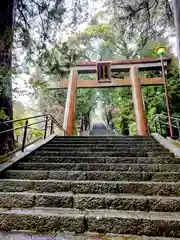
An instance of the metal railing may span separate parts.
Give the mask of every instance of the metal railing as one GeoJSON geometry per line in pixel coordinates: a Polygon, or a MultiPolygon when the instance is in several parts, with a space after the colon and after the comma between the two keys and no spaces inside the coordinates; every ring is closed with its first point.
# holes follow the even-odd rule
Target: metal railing
{"type": "MultiPolygon", "coordinates": [[[[170,132],[170,128],[168,119],[168,115],[164,114],[157,114],[155,118],[154,119],[154,124],[156,132],[160,133],[163,137],[164,135],[166,136],[168,135],[167,132],[170,132]]],[[[172,122],[173,132],[173,137],[180,139],[180,117],[176,116],[172,116],[171,118],[172,122]]]]}
{"type": "MultiPolygon", "coordinates": [[[[48,128],[50,128],[50,134],[48,135],[52,135],[54,132],[54,124],[62,131],[64,136],[66,136],[66,132],[61,125],[52,115],[48,114],[43,114],[45,115],[39,115],[31,117],[20,119],[4,121],[5,122],[0,123],[0,126],[3,126],[4,124],[4,128],[7,130],[0,131],[0,138],[1,136],[2,135],[10,132],[14,132],[16,130],[23,130],[24,128],[22,143],[21,150],[23,153],[26,146],[26,143],[28,131],[28,128],[31,126],[44,123],[44,126],[39,129],[39,130],[43,131],[43,138],[46,139],[47,137],[48,128]],[[21,121],[25,121],[25,124],[22,126],[17,127],[13,128],[14,127],[9,128],[8,125],[13,126],[13,124],[20,122],[23,122],[21,121]],[[30,120],[34,120],[35,118],[37,121],[30,123],[30,120]],[[43,118],[43,120],[41,119],[40,118],[43,118]],[[39,118],[40,120],[38,120],[39,118]],[[50,122],[50,126],[49,124],[50,122]]],[[[31,142],[34,143],[35,141],[31,142]]],[[[36,139],[39,140],[39,139],[40,138],[36,139]]],[[[30,145],[30,143],[27,144],[30,145]]]]}

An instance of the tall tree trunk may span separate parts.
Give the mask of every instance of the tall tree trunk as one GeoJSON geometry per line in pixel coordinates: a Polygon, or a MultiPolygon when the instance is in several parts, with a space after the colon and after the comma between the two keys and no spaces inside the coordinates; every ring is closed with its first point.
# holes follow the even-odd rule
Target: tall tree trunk
{"type": "Polygon", "coordinates": [[[180,0],[173,0],[173,4],[174,16],[174,20],[176,32],[177,44],[177,54],[179,65],[179,69],[180,67],[180,0]]]}
{"type": "MultiPolygon", "coordinates": [[[[2,131],[13,128],[12,124],[1,124],[5,120],[10,120],[13,118],[12,103],[12,91],[11,72],[12,54],[13,32],[14,9],[15,4],[15,0],[1,0],[0,5],[0,124],[0,131],[2,131]]],[[[13,131],[0,135],[0,156],[6,153],[9,151],[13,150],[14,146],[14,140],[13,131]]]]}

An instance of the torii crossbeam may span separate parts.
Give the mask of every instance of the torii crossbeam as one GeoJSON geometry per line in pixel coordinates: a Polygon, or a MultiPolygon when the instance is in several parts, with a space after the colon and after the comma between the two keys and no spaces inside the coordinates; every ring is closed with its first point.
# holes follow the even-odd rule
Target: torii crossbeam
{"type": "MultiPolygon", "coordinates": [[[[97,69],[97,62],[89,62],[77,63],[75,67],[71,71],[71,75],[69,80],[65,80],[57,82],[53,85],[50,86],[50,89],[68,89],[64,119],[64,128],[66,131],[68,136],[74,135],[76,114],[75,112],[76,106],[76,94],[77,88],[96,88],[119,87],[123,87],[127,86],[132,87],[132,92],[133,98],[136,117],[136,122],[138,131],[138,135],[147,136],[148,134],[148,124],[142,94],[141,85],[147,86],[150,85],[164,85],[164,78],[146,78],[140,77],[139,72],[143,71],[162,70],[161,60],[156,58],[149,58],[147,59],[128,60],[118,61],[112,61],[102,62],[102,64],[108,64],[110,68],[110,73],[119,72],[128,72],[130,73],[129,77],[121,79],[112,78],[108,77],[108,79],[99,79],[99,73],[97,69]],[[78,79],[78,74],[93,74],[97,72],[97,80],[82,80],[78,79]]],[[[171,61],[171,58],[164,58],[164,65],[166,69],[171,61]]],[[[109,72],[105,72],[104,76],[108,76],[109,72]]],[[[109,71],[108,67],[105,68],[109,71]]]]}

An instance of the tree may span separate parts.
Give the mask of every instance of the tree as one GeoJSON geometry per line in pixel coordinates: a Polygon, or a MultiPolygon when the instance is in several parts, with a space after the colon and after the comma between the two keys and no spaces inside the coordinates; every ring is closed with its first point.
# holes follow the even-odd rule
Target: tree
{"type": "Polygon", "coordinates": [[[161,35],[162,31],[166,32],[169,27],[174,25],[173,24],[173,14],[171,1],[167,0],[158,0],[160,1],[152,0],[148,0],[130,1],[122,0],[118,1],[115,0],[111,1],[107,1],[106,3],[108,7],[111,11],[114,16],[114,19],[122,23],[126,22],[128,24],[128,28],[129,30],[133,30],[134,26],[136,28],[142,26],[142,22],[144,27],[141,29],[142,33],[158,35],[161,35]]]}
{"type": "Polygon", "coordinates": [[[180,27],[179,29],[180,21],[180,4],[179,0],[173,0],[172,3],[173,1],[174,16],[174,20],[176,31],[177,47],[177,53],[179,64],[179,69],[180,67],[180,27]]]}
{"type": "Polygon", "coordinates": [[[96,92],[97,94],[97,90],[95,89],[79,89],[77,93],[77,101],[76,108],[77,114],[76,119],[78,120],[76,121],[81,120],[81,129],[87,130],[87,128],[89,124],[90,114],[95,108],[97,103],[96,101],[97,97],[96,92]]]}
{"type": "Polygon", "coordinates": [[[173,15],[171,1],[167,0],[153,1],[155,0],[140,0],[136,1],[130,0],[131,1],[121,0],[119,1],[115,0],[111,1],[107,0],[105,2],[105,15],[108,16],[108,23],[112,26],[112,30],[116,36],[115,42],[120,44],[117,44],[117,50],[119,49],[127,59],[137,58],[137,52],[143,49],[146,45],[147,41],[151,40],[153,41],[157,41],[157,38],[165,35],[169,35],[173,26],[173,15]]]}
{"type": "Polygon", "coordinates": [[[107,112],[107,116],[109,113],[109,109],[111,109],[111,120],[116,128],[119,129],[122,134],[126,133],[129,131],[130,125],[134,122],[135,118],[133,114],[133,107],[131,89],[127,87],[122,88],[104,89],[100,91],[101,96],[101,100],[107,112]]]}
{"type": "MultiPolygon", "coordinates": [[[[0,114],[0,131],[4,131],[12,128],[12,124],[1,124],[3,119],[4,120],[8,120],[12,119],[13,115],[12,108],[12,92],[11,73],[12,51],[13,34],[14,17],[13,13],[15,9],[15,1],[9,1],[3,0],[1,4],[0,11],[0,114]]],[[[14,142],[13,133],[11,130],[10,132],[2,134],[1,133],[0,144],[0,155],[4,154],[5,153],[10,150],[13,150],[14,142]]]]}
{"type": "Polygon", "coordinates": [[[38,100],[39,108],[41,109],[42,113],[47,114],[47,113],[50,114],[63,126],[63,121],[65,104],[67,91],[65,90],[58,89],[56,90],[49,90],[45,88],[39,92],[39,96],[38,100]]]}
{"type": "MultiPolygon", "coordinates": [[[[13,118],[12,107],[12,87],[11,76],[14,70],[20,69],[24,71],[33,66],[39,55],[41,55],[54,45],[63,38],[62,31],[67,28],[67,23],[71,30],[78,24],[83,22],[87,17],[85,5],[88,6],[86,0],[82,1],[71,1],[69,5],[65,5],[65,1],[57,0],[43,1],[45,0],[9,0],[11,1],[2,0],[0,4],[0,105],[1,121],[11,119],[13,118]],[[61,31],[60,35],[56,34],[61,31]],[[22,66],[18,63],[23,63],[22,66]],[[12,58],[13,60],[13,67],[12,64],[12,58]],[[13,50],[13,56],[12,53],[12,48],[13,50]]],[[[8,151],[13,149],[13,130],[8,134],[4,134],[0,142],[1,149],[0,154],[4,154],[8,151]]],[[[2,124],[0,130],[12,129],[12,125],[8,124],[8,126],[2,124]]]]}

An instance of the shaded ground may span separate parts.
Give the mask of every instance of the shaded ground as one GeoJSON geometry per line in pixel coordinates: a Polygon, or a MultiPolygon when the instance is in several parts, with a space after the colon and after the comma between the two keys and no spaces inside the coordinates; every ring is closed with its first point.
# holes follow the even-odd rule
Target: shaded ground
{"type": "Polygon", "coordinates": [[[44,235],[38,236],[32,235],[28,235],[24,233],[16,233],[0,232],[0,240],[172,240],[174,239],[175,240],[175,238],[159,238],[153,237],[139,236],[141,237],[135,236],[127,236],[118,235],[120,236],[114,235],[109,236],[105,235],[106,236],[102,235],[91,234],[85,235],[87,234],[81,235],[76,235],[68,233],[67,234],[52,236],[44,235]]]}

